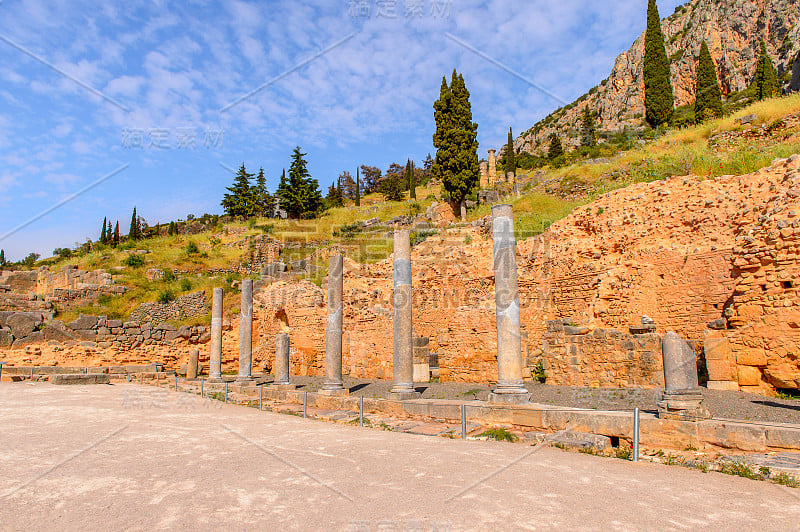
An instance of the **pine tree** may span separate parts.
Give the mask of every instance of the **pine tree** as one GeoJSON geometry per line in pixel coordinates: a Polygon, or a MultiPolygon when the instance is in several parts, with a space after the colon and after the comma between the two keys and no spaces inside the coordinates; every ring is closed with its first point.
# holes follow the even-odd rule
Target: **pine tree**
{"type": "Polygon", "coordinates": [[[234,217],[251,217],[254,211],[253,190],[251,186],[251,180],[255,175],[247,172],[244,163],[243,163],[237,173],[231,186],[225,188],[230,192],[223,195],[221,205],[227,214],[234,217]]]}
{"type": "Polygon", "coordinates": [[[329,187],[328,192],[325,199],[329,208],[336,208],[344,206],[342,191],[340,183],[336,184],[331,184],[329,187]]]}
{"type": "Polygon", "coordinates": [[[266,186],[266,180],[263,168],[260,168],[259,174],[256,178],[256,183],[253,188],[252,192],[253,204],[253,210],[252,215],[268,216],[271,214],[273,203],[273,199],[266,186]]]}
{"type": "Polygon", "coordinates": [[[307,168],[307,161],[303,158],[306,154],[302,153],[298,145],[294,150],[292,156],[292,162],[290,166],[288,184],[283,176],[281,180],[282,190],[280,184],[281,197],[285,202],[284,208],[291,217],[300,218],[313,217],[322,205],[322,198],[317,180],[312,178],[307,168]]]}
{"type": "Polygon", "coordinates": [[[508,134],[508,140],[504,154],[505,160],[504,170],[507,175],[510,172],[516,173],[517,168],[516,156],[514,148],[514,143],[512,129],[510,126],[508,134]]]}
{"type": "Polygon", "coordinates": [[[756,97],[761,100],[779,95],[781,88],[777,78],[777,73],[773,63],[768,53],[764,40],[761,40],[761,47],[760,56],[757,65],[754,82],[756,86],[756,97]]]}
{"type": "Polygon", "coordinates": [[[708,48],[707,44],[704,40],[701,45],[697,70],[696,93],[696,99],[694,109],[696,123],[700,123],[708,119],[717,118],[722,116],[722,102],[720,89],[717,76],[716,68],[708,48]]]}
{"type": "Polygon", "coordinates": [[[645,51],[643,68],[645,89],[645,99],[646,121],[653,127],[657,127],[667,123],[671,120],[674,110],[674,98],[670,75],[670,62],[666,53],[660,18],[655,0],[649,0],[647,12],[647,27],[645,37],[645,51]]]}
{"type": "Polygon", "coordinates": [[[113,237],[113,243],[114,247],[118,246],[120,239],[119,225],[119,221],[117,221],[115,227],[113,237]]]}
{"type": "Polygon", "coordinates": [[[132,215],[131,220],[128,237],[131,240],[138,240],[140,235],[139,234],[139,226],[138,219],[136,211],[136,207],[134,207],[132,215]]]}
{"type": "Polygon", "coordinates": [[[454,203],[460,203],[473,190],[479,185],[479,165],[477,153],[477,124],[473,123],[469,94],[462,76],[453,70],[450,87],[443,77],[439,100],[434,103],[436,130],[433,136],[433,144],[437,149],[436,156],[431,168],[432,176],[441,181],[445,189],[454,203]]]}
{"type": "Polygon", "coordinates": [[[595,115],[588,105],[584,109],[581,126],[581,145],[585,147],[592,147],[596,146],[596,132],[595,115]]]}
{"type": "Polygon", "coordinates": [[[104,218],[102,225],[101,233],[100,236],[99,240],[101,244],[105,244],[107,243],[106,236],[106,230],[107,218],[104,218]]]}
{"type": "Polygon", "coordinates": [[[361,189],[360,191],[361,186],[360,179],[359,168],[357,168],[356,183],[356,185],[355,206],[360,206],[361,201],[361,189]]]}
{"type": "Polygon", "coordinates": [[[552,161],[559,157],[564,155],[563,147],[561,141],[559,137],[555,132],[550,135],[550,141],[548,153],[548,158],[552,161]]]}

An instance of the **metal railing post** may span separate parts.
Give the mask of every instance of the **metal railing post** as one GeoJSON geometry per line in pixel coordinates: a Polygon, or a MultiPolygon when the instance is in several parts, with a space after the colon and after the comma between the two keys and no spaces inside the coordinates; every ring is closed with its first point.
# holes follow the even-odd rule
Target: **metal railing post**
{"type": "Polygon", "coordinates": [[[632,460],[635,462],[639,461],[639,408],[634,408],[634,419],[633,442],[633,451],[632,460]]]}
{"type": "Polygon", "coordinates": [[[461,407],[461,421],[462,439],[467,439],[466,426],[466,405],[462,404],[461,407]]]}
{"type": "Polygon", "coordinates": [[[363,394],[360,398],[359,405],[359,426],[362,427],[364,426],[364,399],[363,394]]]}
{"type": "Polygon", "coordinates": [[[158,371],[156,374],[156,386],[158,389],[159,385],[159,382],[160,376],[158,371]]]}
{"type": "Polygon", "coordinates": [[[204,396],[204,379],[201,378],[200,389],[200,395],[202,399],[204,396]]]}
{"type": "Polygon", "coordinates": [[[228,383],[229,382],[225,381],[224,401],[225,404],[229,403],[228,402],[228,383]]]}
{"type": "Polygon", "coordinates": [[[140,385],[143,385],[143,372],[141,372],[140,375],[140,385]]]}
{"type": "Polygon", "coordinates": [[[4,364],[5,366],[5,363],[1,362],[0,363],[0,381],[2,378],[2,368],[4,364]]]}
{"type": "Polygon", "coordinates": [[[35,368],[31,367],[30,377],[30,381],[33,382],[34,370],[34,369],[35,368]]]}
{"type": "Polygon", "coordinates": [[[178,389],[178,377],[176,372],[175,379],[175,390],[177,393],[178,389]]]}
{"type": "Polygon", "coordinates": [[[263,409],[263,386],[259,386],[259,411],[262,411],[263,409]]]}
{"type": "Polygon", "coordinates": [[[303,403],[303,418],[307,418],[307,400],[308,392],[304,390],[303,403]]]}

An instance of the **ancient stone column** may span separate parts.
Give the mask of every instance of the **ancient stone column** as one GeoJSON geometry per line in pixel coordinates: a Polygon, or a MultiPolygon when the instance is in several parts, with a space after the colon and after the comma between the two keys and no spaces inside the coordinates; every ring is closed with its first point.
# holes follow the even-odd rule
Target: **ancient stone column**
{"type": "Polygon", "coordinates": [[[511,184],[515,183],[516,181],[514,172],[508,172],[506,175],[506,181],[511,184]]]}
{"type": "Polygon", "coordinates": [[[223,317],[223,288],[214,288],[213,292],[212,303],[211,337],[210,344],[210,367],[209,372],[210,380],[221,380],[222,377],[221,370],[222,333],[223,317]]]}
{"type": "Polygon", "coordinates": [[[252,374],[252,332],[253,310],[253,279],[243,279],[241,287],[240,332],[239,353],[239,371],[237,382],[244,384],[248,384],[253,381],[252,374]]]}
{"type": "Polygon", "coordinates": [[[412,307],[412,281],[410,255],[410,230],[399,230],[394,232],[394,308],[393,331],[393,369],[394,385],[389,395],[389,399],[403,400],[417,397],[413,384],[413,346],[412,307]]]}
{"type": "Polygon", "coordinates": [[[336,254],[329,257],[326,339],[326,380],[320,392],[324,395],[347,395],[348,391],[343,387],[342,372],[343,298],[343,255],[336,254]]]}
{"type": "Polygon", "coordinates": [[[489,186],[488,163],[486,162],[480,162],[480,186],[483,190],[489,186]]]}
{"type": "Polygon", "coordinates": [[[488,149],[488,168],[489,186],[493,186],[497,180],[496,157],[496,150],[492,149],[488,149]]]}
{"type": "Polygon", "coordinates": [[[523,360],[521,352],[521,335],[515,237],[512,206],[507,205],[497,205],[492,208],[493,220],[492,231],[494,251],[494,270],[495,276],[498,377],[497,386],[489,398],[490,402],[510,404],[517,404],[529,402],[530,394],[523,385],[523,360]]]}
{"type": "Polygon", "coordinates": [[[290,361],[289,357],[290,343],[289,335],[285,333],[277,334],[276,343],[276,354],[275,363],[273,371],[274,375],[274,385],[286,386],[290,385],[289,374],[289,365],[290,361]]]}
{"type": "Polygon", "coordinates": [[[199,355],[199,350],[191,350],[188,357],[187,366],[187,373],[186,375],[187,379],[196,379],[198,375],[199,355]]]}
{"type": "Polygon", "coordinates": [[[702,405],[703,398],[699,386],[697,370],[697,361],[693,346],[681,338],[674,331],[668,331],[662,339],[662,350],[665,390],[661,400],[658,404],[659,417],[693,420],[710,418],[710,414],[702,405]]]}

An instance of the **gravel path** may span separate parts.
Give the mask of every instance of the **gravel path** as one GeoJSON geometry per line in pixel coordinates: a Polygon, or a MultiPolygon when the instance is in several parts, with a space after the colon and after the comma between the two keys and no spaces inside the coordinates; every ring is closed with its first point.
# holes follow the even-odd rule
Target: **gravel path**
{"type": "MultiPolygon", "coordinates": [[[[532,402],[570,407],[604,410],[631,410],[636,407],[646,411],[655,411],[662,389],[589,388],[527,383],[526,387],[532,392],[532,402]]],[[[704,397],[704,404],[711,412],[714,417],[750,421],[775,422],[800,424],[800,400],[784,400],[740,392],[701,389],[704,397]]],[[[490,385],[471,383],[431,383],[416,385],[422,392],[422,397],[427,399],[486,400],[491,389],[490,385]]],[[[390,391],[392,381],[382,380],[354,379],[345,376],[345,386],[350,389],[353,396],[383,397],[390,391]]],[[[321,387],[324,377],[292,377],[292,381],[308,391],[315,391],[321,387]]]]}

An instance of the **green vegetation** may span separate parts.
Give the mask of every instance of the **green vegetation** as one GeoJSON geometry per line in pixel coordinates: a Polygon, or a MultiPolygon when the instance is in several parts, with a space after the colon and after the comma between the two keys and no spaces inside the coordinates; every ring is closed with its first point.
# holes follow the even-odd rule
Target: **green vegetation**
{"type": "Polygon", "coordinates": [[[700,51],[696,85],[696,99],[694,109],[694,114],[695,120],[699,123],[711,119],[722,117],[722,99],[715,66],[705,41],[703,40],[700,51]]]}
{"type": "Polygon", "coordinates": [[[596,146],[596,124],[594,111],[587,105],[584,109],[581,124],[581,146],[591,148],[596,146]]]}
{"type": "Polygon", "coordinates": [[[516,172],[517,166],[515,155],[513,135],[512,129],[510,126],[508,134],[508,139],[506,147],[504,154],[504,170],[507,175],[510,172],[516,172]]]}
{"type": "Polygon", "coordinates": [[[532,369],[532,378],[536,380],[537,382],[541,383],[545,383],[547,378],[546,372],[542,361],[538,361],[532,369]]]}
{"type": "Polygon", "coordinates": [[[670,79],[670,62],[666,53],[660,18],[655,0],[649,0],[647,12],[647,27],[645,36],[644,75],[646,120],[653,128],[669,123],[673,115],[674,103],[674,97],[670,79]]]}
{"type": "Polygon", "coordinates": [[[133,253],[128,255],[123,261],[124,265],[131,268],[137,268],[143,266],[145,262],[143,258],[137,254],[133,253]]]}
{"type": "Polygon", "coordinates": [[[463,201],[479,184],[479,165],[477,153],[477,124],[473,122],[469,94],[462,76],[454,68],[450,85],[443,77],[439,100],[434,103],[436,130],[433,136],[433,144],[437,151],[431,170],[433,177],[441,181],[451,200],[456,203],[463,201]]]}
{"type": "Polygon", "coordinates": [[[128,239],[133,241],[138,240],[141,236],[141,231],[140,222],[136,212],[136,208],[134,205],[131,221],[128,235],[128,239]]]}
{"type": "Polygon", "coordinates": [[[758,100],[762,100],[776,96],[780,94],[780,85],[777,78],[777,73],[773,63],[768,53],[765,42],[761,39],[760,48],[760,54],[756,70],[754,82],[756,89],[756,96],[758,100]]]}
{"type": "Polygon", "coordinates": [[[495,428],[489,429],[476,436],[479,437],[484,437],[496,440],[497,441],[505,441],[513,443],[518,441],[518,437],[501,426],[500,428],[495,428]]]}
{"type": "Polygon", "coordinates": [[[301,219],[315,217],[322,206],[322,199],[317,179],[312,178],[307,168],[307,162],[304,158],[304,154],[298,145],[293,151],[288,180],[283,175],[275,195],[282,199],[281,205],[286,210],[290,217],[301,219]]]}

